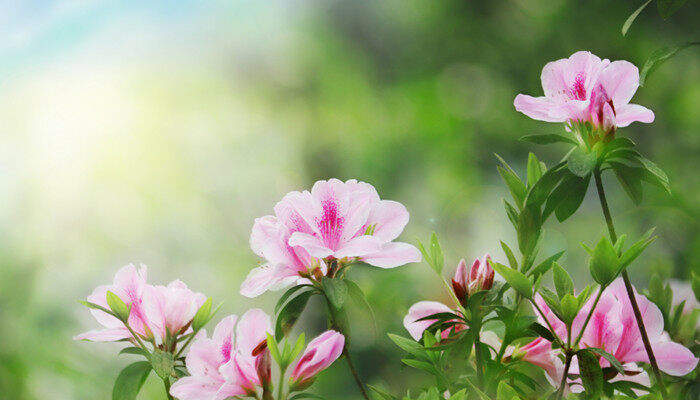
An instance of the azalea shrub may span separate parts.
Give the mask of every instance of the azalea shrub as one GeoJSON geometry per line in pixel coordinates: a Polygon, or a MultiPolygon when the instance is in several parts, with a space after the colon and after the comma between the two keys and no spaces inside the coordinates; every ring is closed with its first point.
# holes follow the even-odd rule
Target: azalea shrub
{"type": "MultiPolygon", "coordinates": [[[[437,232],[416,245],[396,240],[409,222],[409,211],[399,202],[383,199],[372,185],[355,180],[321,179],[309,190],[287,193],[269,214],[256,219],[251,229],[250,248],[262,260],[240,285],[240,295],[252,298],[270,290],[281,293],[274,310],[251,309],[242,315],[217,316],[213,300],[176,280],[165,286],[148,284],[146,267],[130,265],[118,270],[111,285],[98,286],[84,302],[102,328],[77,335],[76,340],[124,342],[123,354],[141,358],[119,372],[112,392],[113,400],[134,400],[148,375],[156,374],[163,382],[166,397],[189,400],[322,398],[311,390],[326,368],[341,358],[357,388],[357,399],[587,399],[610,398],[697,399],[700,394],[697,372],[699,345],[697,300],[700,296],[700,277],[674,288],[656,276],[645,290],[633,287],[628,272],[654,241],[653,228],[640,238],[617,232],[601,176],[613,175],[635,204],[641,204],[643,185],[650,184],[669,192],[669,178],[660,167],[640,153],[624,129],[634,123],[653,123],[655,116],[649,108],[631,103],[640,83],[639,68],[626,61],[610,61],[581,50],[567,58],[547,63],[541,73],[543,96],[517,95],[514,109],[533,119],[560,124],[562,133],[524,136],[521,140],[537,144],[564,143],[568,149],[558,162],[548,165],[530,153],[523,178],[500,156],[497,168],[512,198],[504,200],[505,212],[517,235],[514,243],[499,242],[504,256],[489,255],[453,263],[445,261],[437,232]],[[406,332],[385,333],[406,356],[396,360],[396,374],[402,374],[401,365],[419,370],[435,379],[432,387],[412,387],[409,381],[400,393],[364,382],[353,361],[352,326],[359,323],[348,315],[349,304],[359,304],[367,315],[373,313],[360,285],[353,281],[352,267],[395,268],[420,261],[431,268],[451,302],[445,303],[419,298],[402,319],[406,332]],[[582,243],[589,256],[590,280],[574,283],[561,258],[565,251],[546,254],[544,222],[563,223],[574,216],[588,191],[598,196],[601,212],[600,225],[608,232],[593,243],[582,243]],[[294,328],[312,297],[323,298],[327,330],[305,334],[294,328]],[[209,335],[204,327],[215,318],[218,322],[209,335]]],[[[397,315],[384,315],[380,318],[402,318],[397,315]]]]}

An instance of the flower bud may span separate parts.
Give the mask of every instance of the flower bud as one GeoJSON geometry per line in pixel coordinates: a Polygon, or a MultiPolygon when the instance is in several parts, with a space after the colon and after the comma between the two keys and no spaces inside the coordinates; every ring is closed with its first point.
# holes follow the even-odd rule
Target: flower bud
{"type": "Polygon", "coordinates": [[[293,390],[298,390],[309,386],[316,374],[325,369],[329,366],[341,355],[344,348],[345,340],[344,336],[336,331],[330,330],[323,333],[310,342],[303,354],[297,362],[293,369],[290,380],[290,388],[293,390]]]}
{"type": "Polygon", "coordinates": [[[481,290],[488,290],[493,286],[494,271],[489,264],[490,257],[487,253],[482,260],[476,259],[468,273],[466,263],[463,258],[459,263],[452,282],[453,290],[458,299],[462,302],[469,296],[481,290]]]}

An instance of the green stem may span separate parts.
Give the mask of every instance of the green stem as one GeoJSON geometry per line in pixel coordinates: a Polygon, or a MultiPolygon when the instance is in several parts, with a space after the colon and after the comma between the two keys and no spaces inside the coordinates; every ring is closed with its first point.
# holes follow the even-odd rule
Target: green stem
{"type": "Polygon", "coordinates": [[[366,400],[370,400],[363,383],[357,371],[354,366],[352,359],[349,352],[349,334],[342,329],[343,325],[338,323],[334,307],[330,300],[324,292],[329,312],[330,320],[332,328],[337,330],[345,336],[345,345],[343,349],[343,353],[356,384],[360,390],[363,396],[366,400]]]}
{"type": "Polygon", "coordinates": [[[476,374],[478,386],[483,389],[484,385],[483,369],[483,365],[482,356],[480,349],[481,345],[480,336],[480,330],[481,328],[479,324],[472,329],[475,329],[476,331],[474,342],[475,350],[476,374]]]}
{"type": "Polygon", "coordinates": [[[285,370],[281,368],[278,384],[277,400],[285,400],[287,396],[284,396],[284,386],[285,370]]]}
{"type": "Polygon", "coordinates": [[[164,378],[163,381],[166,394],[168,400],[174,400],[174,399],[170,394],[170,388],[171,386],[169,378],[164,378]]]}
{"type": "MultiPolygon", "coordinates": [[[[668,395],[662,377],[659,370],[658,365],[649,340],[643,319],[635,296],[633,287],[628,276],[626,269],[624,269],[621,274],[624,282],[628,297],[632,306],[637,324],[641,334],[644,346],[663,399],[668,400],[668,395]]],[[[610,238],[613,243],[617,242],[617,237],[602,183],[600,169],[596,167],[594,175],[596,186],[600,202],[609,232],[610,238]]]]}
{"type": "Polygon", "coordinates": [[[557,392],[557,396],[556,397],[557,400],[561,400],[562,397],[566,386],[566,383],[568,372],[570,368],[573,355],[570,350],[567,350],[566,355],[566,359],[565,364],[564,371],[559,388],[557,392]]]}
{"type": "Polygon", "coordinates": [[[535,301],[531,300],[530,301],[541,316],[547,325],[547,326],[554,337],[556,342],[560,345],[560,347],[564,348],[564,342],[561,340],[549,321],[545,316],[543,312],[539,306],[537,305],[535,301]]]}
{"type": "Polygon", "coordinates": [[[175,359],[179,358],[180,356],[194,338],[196,334],[196,332],[192,332],[191,336],[189,337],[180,349],[175,356],[175,359]]]}
{"type": "Polygon", "coordinates": [[[605,287],[601,287],[595,299],[591,309],[588,314],[580,331],[576,339],[573,344],[573,347],[576,347],[579,343],[589,323],[594,311],[598,304],[603,292],[605,289],[605,287]]]}

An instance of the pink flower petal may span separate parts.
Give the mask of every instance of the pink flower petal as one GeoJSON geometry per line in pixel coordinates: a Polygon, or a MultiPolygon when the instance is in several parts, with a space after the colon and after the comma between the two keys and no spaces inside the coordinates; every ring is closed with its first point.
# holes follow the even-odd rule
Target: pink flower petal
{"type": "Polygon", "coordinates": [[[674,342],[669,341],[654,344],[654,352],[659,368],[664,372],[670,375],[677,376],[683,376],[693,371],[696,367],[698,363],[698,358],[694,356],[692,352],[682,345],[674,342]]]}
{"type": "Polygon", "coordinates": [[[598,81],[605,89],[608,95],[612,99],[615,106],[621,106],[629,103],[639,86],[639,72],[636,66],[627,61],[614,61],[601,71],[598,81]]]}
{"type": "Polygon", "coordinates": [[[405,227],[409,220],[409,214],[405,206],[400,203],[394,201],[382,200],[375,205],[368,219],[368,224],[376,226],[372,234],[386,242],[394,240],[399,236],[405,227]]]}
{"type": "Polygon", "coordinates": [[[548,122],[564,122],[567,120],[568,116],[557,103],[547,97],[534,97],[522,94],[518,94],[514,101],[515,110],[522,113],[533,119],[548,122]]]}
{"type": "Polygon", "coordinates": [[[298,246],[304,248],[311,256],[319,258],[324,258],[333,254],[333,250],[325,246],[325,244],[321,241],[319,237],[300,232],[293,232],[288,242],[290,246],[298,246]]]}
{"type": "Polygon", "coordinates": [[[615,110],[616,112],[615,120],[618,127],[625,127],[634,122],[650,123],[654,121],[655,117],[654,113],[649,109],[640,105],[634,104],[624,104],[626,105],[616,106],[615,110]]]}
{"type": "Polygon", "coordinates": [[[182,400],[211,400],[215,396],[221,385],[221,383],[211,380],[206,377],[196,376],[186,376],[177,380],[172,386],[169,393],[176,398],[182,400]]]}
{"type": "Polygon", "coordinates": [[[422,257],[421,253],[416,247],[406,243],[398,242],[391,242],[383,244],[379,252],[363,256],[362,259],[365,263],[382,268],[392,268],[411,263],[416,263],[421,261],[422,257]]]}
{"type": "Polygon", "coordinates": [[[252,352],[262,341],[266,340],[266,333],[272,333],[272,328],[270,316],[260,309],[251,309],[244,314],[240,319],[236,327],[236,349],[245,357],[252,357],[252,352]]]}
{"type": "Polygon", "coordinates": [[[345,257],[358,257],[379,252],[382,248],[382,240],[376,237],[368,235],[363,235],[354,238],[344,243],[342,247],[335,251],[334,257],[341,259],[345,257]]]}

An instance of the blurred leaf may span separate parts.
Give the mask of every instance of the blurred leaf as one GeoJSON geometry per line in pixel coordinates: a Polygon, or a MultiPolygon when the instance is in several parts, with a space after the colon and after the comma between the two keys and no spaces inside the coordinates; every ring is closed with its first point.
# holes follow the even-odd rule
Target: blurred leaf
{"type": "Polygon", "coordinates": [[[633,168],[620,163],[610,163],[618,180],[625,191],[635,204],[638,205],[641,203],[643,194],[642,193],[642,187],[641,183],[642,175],[639,171],[639,168],[633,168]]]}
{"type": "MultiPolygon", "coordinates": [[[[565,249],[549,257],[536,266],[529,274],[530,275],[537,279],[537,277],[547,272],[551,267],[553,262],[558,260],[565,253],[565,249]]],[[[523,271],[526,272],[528,271],[523,271]]]]}
{"type": "Polygon", "coordinates": [[[599,398],[602,393],[604,380],[603,377],[603,372],[598,360],[598,357],[591,351],[587,349],[581,349],[576,354],[579,364],[581,378],[587,397],[594,398],[599,398]]]}
{"type": "Polygon", "coordinates": [[[634,244],[620,256],[619,263],[619,269],[622,270],[630,264],[652,243],[656,240],[656,237],[651,237],[655,229],[653,228],[646,232],[642,239],[641,239],[634,244]]]}
{"type": "Polygon", "coordinates": [[[191,325],[194,332],[198,332],[210,319],[210,315],[212,306],[212,299],[213,298],[209,297],[198,310],[193,319],[191,325]]]}
{"type": "Polygon", "coordinates": [[[673,15],[676,12],[685,4],[686,0],[658,0],[657,5],[659,12],[662,18],[666,19],[673,15]]]}
{"type": "Polygon", "coordinates": [[[519,208],[521,208],[524,200],[527,189],[525,185],[517,176],[513,171],[505,169],[499,166],[498,165],[497,169],[499,173],[502,177],[508,188],[515,202],[519,208]]]}
{"type": "Polygon", "coordinates": [[[522,254],[529,254],[534,248],[539,237],[541,227],[541,223],[539,219],[539,213],[531,207],[525,207],[521,212],[518,219],[518,226],[517,233],[519,248],[522,254]]]}
{"type": "Polygon", "coordinates": [[[700,301],[700,275],[696,275],[693,271],[692,276],[691,283],[694,294],[697,301],[700,301]]]}
{"type": "Polygon", "coordinates": [[[322,279],[322,284],[325,293],[329,301],[334,308],[338,309],[342,308],[348,295],[348,289],[346,283],[343,279],[331,278],[324,276],[322,279]]]}
{"type": "Polygon", "coordinates": [[[128,321],[129,315],[129,308],[122,299],[111,291],[106,291],[106,300],[110,308],[114,314],[119,319],[124,322],[128,321]]]}
{"type": "Polygon", "coordinates": [[[292,287],[285,292],[278,300],[275,306],[274,312],[276,315],[285,303],[293,294],[302,289],[309,288],[313,289],[313,285],[298,285],[292,287]]]}
{"type": "Polygon", "coordinates": [[[570,154],[567,163],[568,168],[575,176],[584,177],[590,174],[595,166],[597,161],[596,154],[593,152],[587,153],[580,147],[578,147],[570,154]]]}
{"type": "Polygon", "coordinates": [[[567,143],[576,145],[577,143],[574,139],[568,136],[561,135],[557,134],[540,134],[536,135],[528,135],[524,136],[519,139],[520,141],[538,144],[565,143],[567,143]]]}
{"type": "Polygon", "coordinates": [[[396,400],[397,398],[393,395],[385,390],[372,385],[367,385],[368,388],[372,391],[371,393],[375,395],[374,397],[380,400],[396,400]]]}
{"type": "Polygon", "coordinates": [[[131,346],[133,347],[127,347],[123,349],[119,352],[119,355],[125,354],[140,355],[144,356],[148,359],[150,355],[151,354],[147,351],[139,347],[135,347],[131,346]]]}
{"type": "Polygon", "coordinates": [[[501,241],[500,242],[501,246],[509,262],[511,268],[516,269],[518,269],[518,263],[511,249],[507,246],[505,242],[501,241]]]}
{"type": "Polygon", "coordinates": [[[567,271],[556,262],[552,263],[553,278],[556,290],[559,297],[561,299],[567,294],[572,294],[572,296],[574,292],[574,288],[572,280],[570,276],[567,271]]]}
{"type": "Polygon", "coordinates": [[[611,365],[614,368],[621,374],[624,374],[625,372],[621,363],[611,354],[602,349],[593,347],[589,347],[586,349],[606,359],[611,365]]]}
{"type": "Polygon", "coordinates": [[[155,349],[150,358],[152,367],[158,376],[162,379],[168,379],[173,371],[174,361],[173,354],[159,349],[155,349]]]}
{"type": "Polygon", "coordinates": [[[577,299],[571,294],[565,294],[562,298],[560,303],[561,307],[561,312],[563,317],[562,321],[569,326],[577,315],[579,310],[579,303],[577,299]]]}
{"type": "Polygon", "coordinates": [[[632,24],[637,17],[648,5],[652,0],[647,0],[647,1],[634,11],[627,19],[623,25],[622,30],[622,34],[624,37],[632,24]]]}
{"type": "Polygon", "coordinates": [[[495,271],[504,278],[511,287],[525,297],[529,299],[532,297],[532,286],[529,280],[523,273],[499,263],[490,260],[490,264],[495,271]]]}
{"type": "Polygon", "coordinates": [[[527,182],[530,187],[534,185],[542,176],[543,172],[539,161],[534,153],[530,152],[528,156],[527,173],[527,182]]]}
{"type": "Polygon", "coordinates": [[[651,73],[662,64],[673,56],[678,52],[692,45],[699,45],[700,42],[688,42],[681,45],[673,47],[667,47],[661,48],[652,53],[650,57],[646,61],[640,72],[640,86],[643,87],[650,73],[651,73]]]}
{"type": "Polygon", "coordinates": [[[367,300],[361,288],[355,282],[345,279],[345,281],[350,297],[358,304],[365,309],[366,314],[370,316],[373,328],[375,335],[377,330],[376,324],[376,320],[374,312],[371,306],[367,300]]]}
{"type": "Polygon", "coordinates": [[[582,178],[572,174],[566,176],[550,195],[547,201],[543,215],[543,219],[546,219],[552,211],[554,211],[558,221],[562,222],[569,218],[580,206],[585,196],[590,180],[590,174],[582,178]]]}
{"type": "Polygon", "coordinates": [[[286,336],[293,327],[296,322],[305,308],[309,300],[315,293],[314,291],[307,291],[299,294],[291,300],[282,308],[277,317],[275,332],[276,339],[279,340],[284,336],[286,336]]]}
{"type": "Polygon", "coordinates": [[[509,385],[503,381],[498,382],[497,395],[497,400],[508,400],[519,399],[518,392],[509,385]]]}
{"type": "Polygon", "coordinates": [[[123,369],[118,376],[114,384],[112,395],[112,400],[135,400],[146,379],[152,368],[150,362],[144,361],[139,361],[128,366],[123,369]]]}
{"type": "Polygon", "coordinates": [[[593,251],[593,254],[589,262],[589,266],[590,272],[594,280],[599,284],[604,287],[608,285],[614,280],[618,273],[619,269],[619,262],[615,250],[607,237],[602,237],[593,251]]]}

